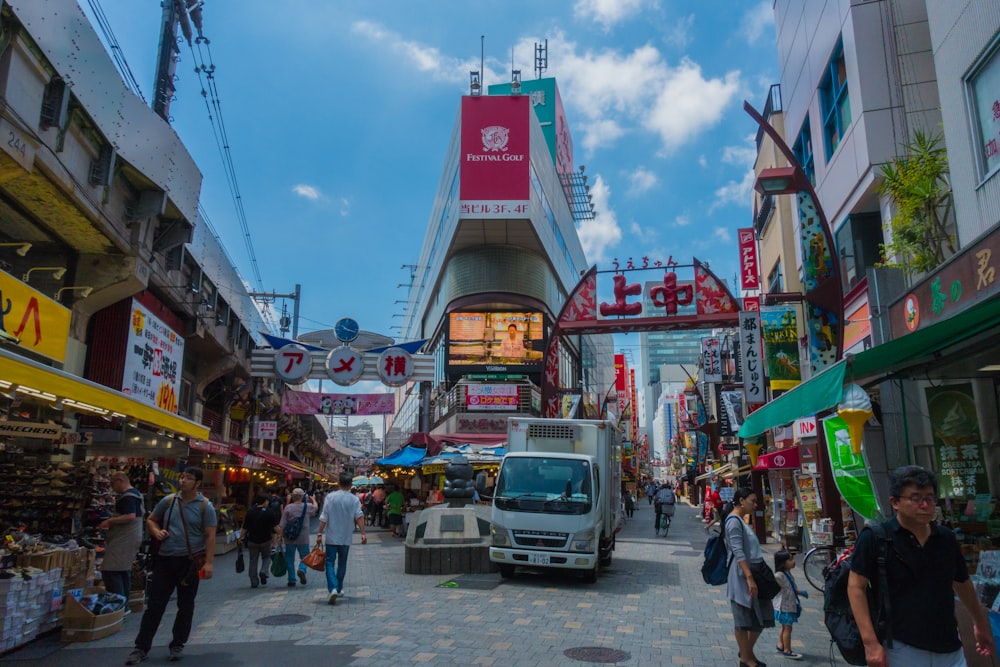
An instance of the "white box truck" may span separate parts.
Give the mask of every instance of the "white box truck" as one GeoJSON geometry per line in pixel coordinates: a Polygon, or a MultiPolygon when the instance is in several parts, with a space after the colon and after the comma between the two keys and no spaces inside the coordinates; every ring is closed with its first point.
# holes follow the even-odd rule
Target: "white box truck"
{"type": "Polygon", "coordinates": [[[496,480],[492,507],[490,560],[498,564],[501,576],[511,577],[517,566],[572,569],[581,571],[587,581],[595,582],[600,567],[610,565],[621,513],[622,444],[620,432],[613,421],[511,417],[508,423],[508,448],[496,480]]]}

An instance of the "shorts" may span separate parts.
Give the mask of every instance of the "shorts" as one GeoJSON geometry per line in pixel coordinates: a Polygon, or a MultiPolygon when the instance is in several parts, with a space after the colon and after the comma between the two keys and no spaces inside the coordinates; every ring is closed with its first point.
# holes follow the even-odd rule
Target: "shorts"
{"type": "Polygon", "coordinates": [[[734,622],[734,629],[740,631],[746,631],[760,633],[766,627],[774,627],[775,623],[772,601],[757,599],[753,608],[743,606],[734,601],[730,601],[734,622]]]}
{"type": "Polygon", "coordinates": [[[390,526],[402,525],[403,519],[402,514],[388,514],[388,522],[390,526]]]}

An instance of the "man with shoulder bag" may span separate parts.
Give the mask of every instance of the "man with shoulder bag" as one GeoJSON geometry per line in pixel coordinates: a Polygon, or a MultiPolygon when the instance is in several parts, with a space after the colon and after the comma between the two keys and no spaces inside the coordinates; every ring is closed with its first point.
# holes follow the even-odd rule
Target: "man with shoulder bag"
{"type": "Polygon", "coordinates": [[[152,538],[161,542],[154,564],[148,595],[148,605],[142,619],[134,650],[128,655],[125,665],[142,663],[147,657],[169,599],[176,589],[177,595],[177,612],[172,629],[173,635],[169,647],[169,661],[180,660],[192,627],[195,599],[201,578],[212,579],[217,519],[215,508],[199,491],[204,476],[201,468],[191,466],[184,469],[178,481],[179,492],[162,498],[145,522],[152,538]]]}

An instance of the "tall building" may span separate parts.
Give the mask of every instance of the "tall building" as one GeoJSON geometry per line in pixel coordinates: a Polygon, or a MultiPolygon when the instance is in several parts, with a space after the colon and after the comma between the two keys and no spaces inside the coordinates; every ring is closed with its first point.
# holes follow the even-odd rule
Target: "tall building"
{"type": "MultiPolygon", "coordinates": [[[[541,413],[542,359],[556,316],[587,265],[574,222],[593,213],[580,202],[586,194],[585,180],[574,166],[572,140],[554,78],[519,82],[489,87],[489,95],[480,95],[478,77],[462,100],[446,154],[442,176],[407,301],[402,330],[404,339],[430,339],[426,349],[436,358],[434,385],[408,388],[389,435],[390,450],[416,430],[437,433],[503,433],[508,413],[541,413]]],[[[562,349],[564,387],[582,394],[581,415],[598,416],[602,393],[613,379],[610,336],[577,336],[562,349]]]]}

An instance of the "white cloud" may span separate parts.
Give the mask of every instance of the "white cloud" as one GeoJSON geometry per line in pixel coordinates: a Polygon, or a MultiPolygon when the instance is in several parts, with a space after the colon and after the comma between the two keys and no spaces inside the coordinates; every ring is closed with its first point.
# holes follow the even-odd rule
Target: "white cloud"
{"type": "Polygon", "coordinates": [[[754,180],[754,173],[752,168],[746,171],[741,181],[731,181],[715,191],[715,200],[709,208],[709,214],[724,206],[732,204],[749,208],[750,204],[750,195],[754,180]]]}
{"type": "Polygon", "coordinates": [[[644,4],[643,0],[579,0],[574,6],[574,13],[578,18],[591,19],[603,26],[606,31],[616,24],[638,13],[644,4]]]}
{"type": "Polygon", "coordinates": [[[351,203],[349,199],[342,197],[338,200],[339,206],[339,214],[343,217],[349,217],[351,208],[351,203]]]}
{"type": "Polygon", "coordinates": [[[655,227],[642,227],[638,222],[632,221],[629,227],[631,233],[640,241],[644,244],[648,245],[655,242],[658,237],[658,233],[655,227]]]}
{"type": "Polygon", "coordinates": [[[586,122],[579,125],[582,131],[584,139],[581,143],[587,153],[591,153],[598,148],[612,146],[618,138],[624,134],[624,130],[616,121],[608,119],[602,119],[591,122],[586,122]]]}
{"type": "Polygon", "coordinates": [[[679,227],[685,227],[689,225],[691,221],[690,216],[686,214],[682,214],[677,216],[674,221],[674,224],[679,227]]]}
{"type": "Polygon", "coordinates": [[[748,135],[743,145],[735,146],[728,146],[723,149],[721,161],[727,164],[735,165],[741,167],[752,167],[756,159],[757,154],[754,135],[748,135]]]}
{"type": "Polygon", "coordinates": [[[703,168],[707,167],[708,163],[706,156],[702,155],[700,155],[697,161],[699,165],[703,168]]]}
{"type": "Polygon", "coordinates": [[[644,168],[640,167],[627,176],[630,184],[627,194],[630,196],[637,196],[646,193],[658,185],[658,178],[655,173],[644,168]]]}
{"type": "Polygon", "coordinates": [[[671,70],[661,83],[660,91],[650,111],[642,120],[643,126],[658,134],[667,150],[677,147],[693,139],[695,135],[713,126],[721,119],[723,112],[740,88],[738,72],[730,72],[722,79],[706,80],[702,75],[700,66],[686,57],[679,67],[671,70]]]}
{"type": "Polygon", "coordinates": [[[713,236],[717,239],[723,242],[729,242],[732,240],[732,236],[730,230],[724,227],[717,227],[713,232],[713,236]]]}
{"type": "Polygon", "coordinates": [[[322,195],[318,188],[314,186],[306,184],[297,184],[292,189],[293,192],[298,195],[307,199],[314,201],[321,199],[322,195]]]}
{"type": "Polygon", "coordinates": [[[763,0],[743,15],[740,27],[740,32],[749,44],[753,45],[763,36],[765,31],[774,25],[774,11],[772,7],[772,0],[763,0]]]}
{"type": "Polygon", "coordinates": [[[669,45],[679,50],[686,49],[691,41],[693,25],[696,17],[692,14],[684,18],[679,19],[671,28],[667,30],[663,40],[669,45]]]}
{"type": "MultiPolygon", "coordinates": [[[[406,39],[400,34],[385,28],[377,23],[366,21],[359,21],[352,24],[351,31],[371,41],[386,45],[390,52],[400,56],[400,61],[421,71],[430,74],[432,79],[445,82],[469,85],[469,72],[480,69],[480,58],[460,59],[443,55],[439,49],[406,39]]],[[[508,66],[501,65],[494,71],[487,67],[483,75],[483,82],[494,83],[502,77],[509,78],[508,66]]],[[[526,70],[531,72],[531,66],[526,70]]]]}
{"type": "Polygon", "coordinates": [[[588,262],[592,264],[605,261],[608,257],[607,252],[621,241],[622,232],[617,220],[616,214],[609,208],[610,190],[602,177],[598,175],[594,180],[591,189],[595,211],[595,218],[591,220],[582,220],[578,228],[578,234],[588,262]]]}

